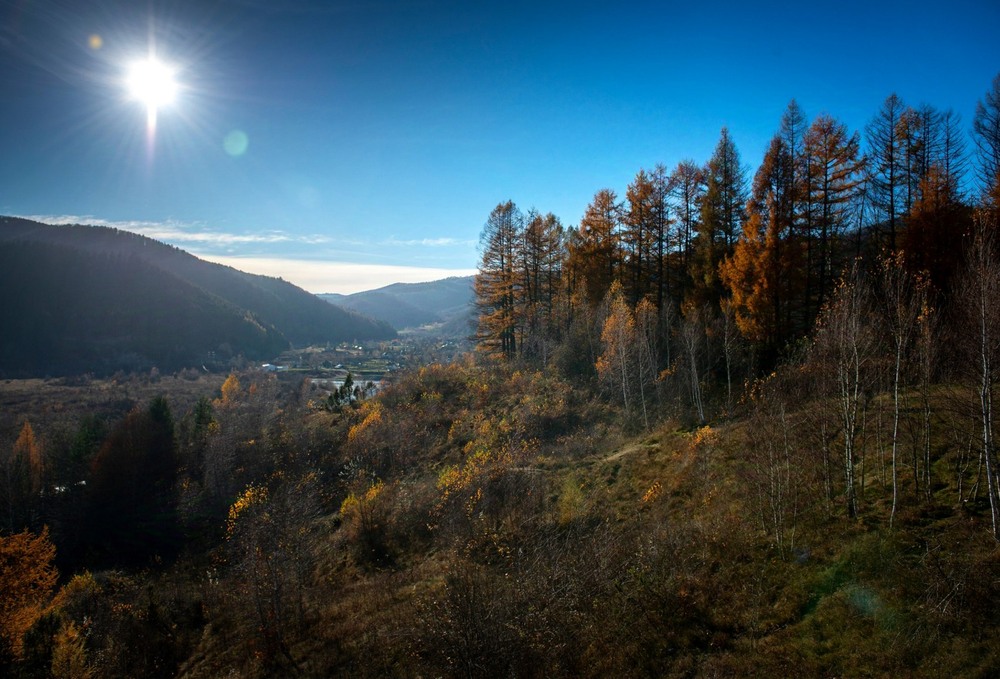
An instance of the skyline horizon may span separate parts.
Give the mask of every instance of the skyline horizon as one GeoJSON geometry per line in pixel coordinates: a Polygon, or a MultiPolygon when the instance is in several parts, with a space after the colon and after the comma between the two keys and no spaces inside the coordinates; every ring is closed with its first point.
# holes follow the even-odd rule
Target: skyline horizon
{"type": "Polygon", "coordinates": [[[641,1],[613,7],[597,2],[521,1],[486,7],[448,0],[388,0],[377,5],[294,0],[275,6],[250,0],[155,0],[137,5],[126,0],[96,0],[83,6],[66,0],[41,0],[0,8],[0,84],[6,95],[0,114],[0,212],[55,223],[61,220],[110,225],[150,235],[202,257],[262,268],[252,273],[281,276],[312,292],[376,289],[392,282],[471,272],[478,265],[478,239],[492,208],[505,201],[557,216],[565,227],[576,227],[596,192],[609,187],[621,198],[638,171],[690,159],[703,166],[726,127],[750,173],[758,166],[790,100],[796,100],[809,120],[828,112],[860,135],[887,96],[896,92],[906,104],[956,111],[966,131],[1000,64],[1000,46],[988,28],[1000,21],[1000,5],[979,0],[957,0],[949,6],[845,1],[835,8],[723,2],[707,7],[641,1]],[[131,79],[138,56],[162,61],[174,78],[169,95],[138,102],[131,79]]]}
{"type": "Polygon", "coordinates": [[[255,236],[235,236],[226,234],[198,232],[182,235],[177,222],[157,223],[134,221],[114,222],[88,216],[16,215],[1,215],[56,226],[78,225],[113,228],[144,236],[182,250],[202,260],[227,266],[247,273],[283,279],[314,295],[335,294],[348,295],[376,290],[395,284],[423,283],[475,275],[478,269],[456,269],[368,264],[331,260],[267,257],[215,254],[190,247],[185,243],[221,241],[280,242],[288,237],[277,232],[255,236]]]}

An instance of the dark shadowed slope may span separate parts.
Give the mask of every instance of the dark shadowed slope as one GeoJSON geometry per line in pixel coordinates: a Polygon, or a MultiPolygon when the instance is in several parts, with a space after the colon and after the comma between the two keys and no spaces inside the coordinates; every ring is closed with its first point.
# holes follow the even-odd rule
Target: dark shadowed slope
{"type": "Polygon", "coordinates": [[[200,260],[186,252],[142,236],[103,227],[51,226],[16,218],[0,217],[0,285],[6,293],[0,316],[0,375],[64,374],[84,371],[103,372],[119,369],[176,368],[241,354],[253,360],[270,358],[289,346],[389,337],[395,332],[386,324],[329,305],[284,280],[258,276],[200,260]]]}

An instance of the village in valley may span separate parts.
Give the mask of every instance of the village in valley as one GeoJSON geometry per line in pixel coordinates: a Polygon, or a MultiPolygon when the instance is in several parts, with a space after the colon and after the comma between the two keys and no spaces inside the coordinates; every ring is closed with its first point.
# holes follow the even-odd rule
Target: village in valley
{"type": "Polygon", "coordinates": [[[427,364],[453,361],[467,350],[471,344],[467,338],[439,336],[431,326],[401,332],[398,338],[386,341],[365,341],[343,342],[334,346],[313,346],[285,351],[270,362],[259,364],[258,369],[266,373],[273,373],[280,382],[306,384],[310,400],[324,402],[335,394],[349,392],[351,400],[365,400],[393,382],[395,374],[427,364]]]}

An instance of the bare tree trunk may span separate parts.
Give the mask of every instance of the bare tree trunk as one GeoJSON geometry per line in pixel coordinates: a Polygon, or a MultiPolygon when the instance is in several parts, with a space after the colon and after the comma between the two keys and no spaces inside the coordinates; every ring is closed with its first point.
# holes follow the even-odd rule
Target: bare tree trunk
{"type": "Polygon", "coordinates": [[[996,300],[1000,290],[1000,263],[996,259],[990,231],[981,218],[976,220],[978,231],[970,255],[970,266],[966,276],[964,288],[967,310],[971,312],[977,332],[975,352],[981,436],[981,464],[984,469],[987,493],[990,506],[992,536],[1000,541],[1000,500],[997,489],[997,468],[993,430],[992,390],[996,377],[995,362],[1000,345],[1000,314],[996,308],[996,300]]]}
{"type": "Polygon", "coordinates": [[[852,277],[839,285],[825,314],[814,350],[820,366],[827,366],[832,378],[838,418],[841,424],[843,441],[843,469],[845,484],[844,503],[849,518],[856,518],[858,513],[857,471],[859,411],[866,400],[871,373],[870,363],[874,352],[873,332],[868,319],[870,308],[868,289],[854,270],[852,277]]]}
{"type": "Polygon", "coordinates": [[[699,423],[704,423],[705,419],[704,409],[700,384],[700,378],[698,368],[698,329],[692,324],[688,324],[685,328],[685,342],[689,367],[689,381],[692,403],[695,409],[699,423]]]}

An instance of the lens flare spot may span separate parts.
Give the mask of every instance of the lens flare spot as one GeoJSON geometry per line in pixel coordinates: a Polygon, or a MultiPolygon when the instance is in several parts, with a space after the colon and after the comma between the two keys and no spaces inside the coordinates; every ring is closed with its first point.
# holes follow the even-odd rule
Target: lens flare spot
{"type": "Polygon", "coordinates": [[[97,34],[91,34],[88,39],[88,46],[93,50],[100,50],[103,46],[103,40],[101,36],[97,34]]]}
{"type": "Polygon", "coordinates": [[[241,130],[233,130],[224,137],[223,145],[225,152],[231,156],[238,157],[245,154],[249,145],[249,139],[246,133],[241,130]]]}

